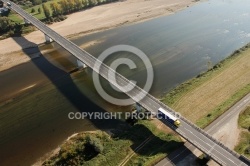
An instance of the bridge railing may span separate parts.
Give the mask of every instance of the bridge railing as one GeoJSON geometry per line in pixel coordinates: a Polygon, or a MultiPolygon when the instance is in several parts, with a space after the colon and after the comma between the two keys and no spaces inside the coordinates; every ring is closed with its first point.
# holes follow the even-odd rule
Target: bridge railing
{"type": "Polygon", "coordinates": [[[242,155],[240,155],[239,159],[245,163],[249,165],[250,165],[250,161],[246,156],[242,155]]]}

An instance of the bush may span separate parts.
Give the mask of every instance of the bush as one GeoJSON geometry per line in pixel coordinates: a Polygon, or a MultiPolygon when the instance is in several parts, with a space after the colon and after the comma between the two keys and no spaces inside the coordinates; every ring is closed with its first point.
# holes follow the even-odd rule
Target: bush
{"type": "Polygon", "coordinates": [[[2,34],[11,30],[12,28],[13,30],[14,24],[9,18],[5,17],[0,17],[0,34],[2,34]]]}
{"type": "Polygon", "coordinates": [[[12,30],[11,29],[8,33],[9,36],[13,36],[14,35],[14,31],[12,30]]]}
{"type": "Polygon", "coordinates": [[[35,11],[35,9],[33,7],[31,10],[31,13],[34,13],[35,11]]]}
{"type": "Polygon", "coordinates": [[[42,4],[42,0],[35,0],[31,3],[33,3],[33,5],[38,5],[42,4]]]}
{"type": "Polygon", "coordinates": [[[41,8],[39,6],[38,11],[39,15],[41,12],[41,8]]]}
{"type": "Polygon", "coordinates": [[[104,149],[102,144],[101,143],[100,139],[96,138],[92,136],[87,136],[86,141],[86,143],[94,147],[95,151],[98,153],[102,153],[103,149],[104,149]]]}
{"type": "Polygon", "coordinates": [[[250,146],[248,146],[245,150],[245,154],[250,154],[250,146]]]}

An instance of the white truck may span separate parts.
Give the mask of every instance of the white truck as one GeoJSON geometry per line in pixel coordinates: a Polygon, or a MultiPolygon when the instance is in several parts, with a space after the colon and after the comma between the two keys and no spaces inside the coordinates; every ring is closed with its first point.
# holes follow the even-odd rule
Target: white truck
{"type": "Polygon", "coordinates": [[[168,112],[162,108],[159,108],[158,111],[158,117],[161,118],[165,119],[166,120],[172,124],[173,124],[177,127],[181,126],[180,125],[180,120],[176,117],[168,112]]]}

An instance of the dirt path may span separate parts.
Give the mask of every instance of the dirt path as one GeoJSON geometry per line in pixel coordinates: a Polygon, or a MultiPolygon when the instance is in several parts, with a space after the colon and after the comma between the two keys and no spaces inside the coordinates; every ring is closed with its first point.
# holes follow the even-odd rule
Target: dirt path
{"type": "MultiPolygon", "coordinates": [[[[193,0],[128,0],[99,6],[83,11],[79,12],[69,15],[67,19],[61,22],[50,25],[51,28],[60,34],[64,36],[71,37],[78,37],[78,36],[96,32],[124,25],[143,21],[164,15],[168,15],[185,8],[190,5],[194,3],[193,0]]],[[[10,38],[0,41],[0,71],[5,70],[18,64],[26,62],[30,60],[26,55],[19,52],[23,48],[27,48],[36,46],[38,44],[44,43],[45,39],[43,34],[39,31],[34,31],[23,38],[21,37],[10,38]],[[22,43],[22,47],[16,42],[17,40],[22,43]]]]}

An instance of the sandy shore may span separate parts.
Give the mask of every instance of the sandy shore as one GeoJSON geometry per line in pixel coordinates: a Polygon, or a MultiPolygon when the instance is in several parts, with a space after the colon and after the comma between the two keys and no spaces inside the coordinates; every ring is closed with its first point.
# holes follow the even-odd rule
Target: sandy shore
{"type": "MultiPolygon", "coordinates": [[[[124,25],[143,21],[165,15],[168,15],[185,8],[194,3],[194,0],[127,0],[119,2],[103,5],[69,15],[67,19],[61,22],[50,25],[51,28],[60,34],[69,38],[96,32],[124,25]]],[[[26,62],[31,59],[21,52],[22,49],[36,46],[45,42],[44,35],[39,31],[35,31],[23,37],[10,38],[0,41],[0,72],[19,64],[26,62]]]]}

